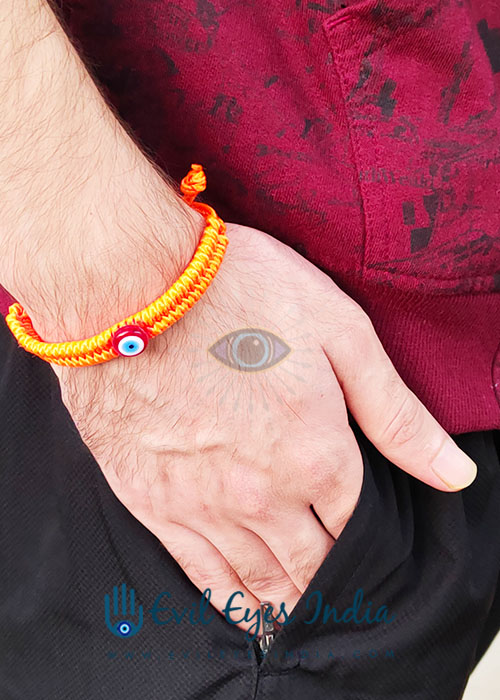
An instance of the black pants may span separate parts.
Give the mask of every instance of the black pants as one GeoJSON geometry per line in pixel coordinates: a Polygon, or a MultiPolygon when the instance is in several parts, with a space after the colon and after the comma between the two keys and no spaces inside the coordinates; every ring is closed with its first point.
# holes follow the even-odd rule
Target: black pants
{"type": "Polygon", "coordinates": [[[197,617],[179,619],[183,608],[198,611],[202,595],[158,541],[114,497],[61,401],[58,382],[50,366],[18,348],[0,317],[0,640],[0,700],[202,700],[340,699],[345,700],[455,700],[461,697],[468,676],[499,628],[500,602],[498,583],[500,560],[500,431],[459,435],[455,440],[478,464],[479,474],[474,484],[463,492],[449,495],[432,489],[401,472],[378,453],[354,425],[364,459],[365,477],[360,501],[352,517],[293,612],[296,618],[279,632],[268,655],[261,659],[257,645],[216,611],[208,625],[197,617]],[[143,605],[143,625],[133,637],[115,637],[104,621],[104,596],[123,583],[135,592],[136,610],[143,605]],[[328,605],[336,609],[337,617],[305,624],[328,605]],[[172,620],[172,607],[178,611],[179,620],[172,620]]]}

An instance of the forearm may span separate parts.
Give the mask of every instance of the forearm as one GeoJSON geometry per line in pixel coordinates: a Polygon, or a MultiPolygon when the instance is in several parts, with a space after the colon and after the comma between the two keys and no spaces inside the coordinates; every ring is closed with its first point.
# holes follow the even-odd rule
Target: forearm
{"type": "Polygon", "coordinates": [[[155,169],[131,139],[107,105],[45,0],[3,0],[0,10],[0,97],[2,108],[0,119],[0,282],[26,307],[39,334],[47,341],[89,336],[140,308],[162,293],[189,261],[203,227],[202,218],[185,205],[163,175],[155,169]]]}

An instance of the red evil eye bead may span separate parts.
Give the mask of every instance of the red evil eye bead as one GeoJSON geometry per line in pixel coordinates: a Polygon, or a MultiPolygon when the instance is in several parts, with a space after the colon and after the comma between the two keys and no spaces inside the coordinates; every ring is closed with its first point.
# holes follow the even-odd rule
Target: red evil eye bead
{"type": "Polygon", "coordinates": [[[111,340],[112,346],[118,354],[127,357],[137,356],[143,352],[147,345],[149,340],[149,335],[143,328],[135,324],[131,324],[119,328],[113,335],[111,340]]]}

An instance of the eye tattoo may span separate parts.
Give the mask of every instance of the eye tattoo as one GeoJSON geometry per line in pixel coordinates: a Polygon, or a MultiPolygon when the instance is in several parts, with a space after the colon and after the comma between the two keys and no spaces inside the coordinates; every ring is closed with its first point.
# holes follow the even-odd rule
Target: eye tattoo
{"type": "Polygon", "coordinates": [[[291,349],[284,341],[269,331],[257,328],[243,328],[229,333],[214,343],[208,350],[216,359],[232,369],[245,372],[254,372],[268,369],[280,362],[290,353],[291,349]]]}

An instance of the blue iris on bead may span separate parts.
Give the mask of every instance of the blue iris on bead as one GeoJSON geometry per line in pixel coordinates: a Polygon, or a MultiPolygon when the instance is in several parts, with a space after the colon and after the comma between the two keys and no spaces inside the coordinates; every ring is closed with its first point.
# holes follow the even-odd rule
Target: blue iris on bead
{"type": "Polygon", "coordinates": [[[130,357],[138,355],[144,350],[148,343],[149,337],[147,331],[138,324],[130,324],[119,328],[113,334],[111,340],[113,349],[119,354],[123,356],[130,357]]]}
{"type": "Polygon", "coordinates": [[[125,338],[121,339],[118,345],[119,352],[123,355],[128,356],[133,356],[138,354],[143,351],[145,346],[144,341],[140,338],[136,336],[126,336],[125,338]]]}

